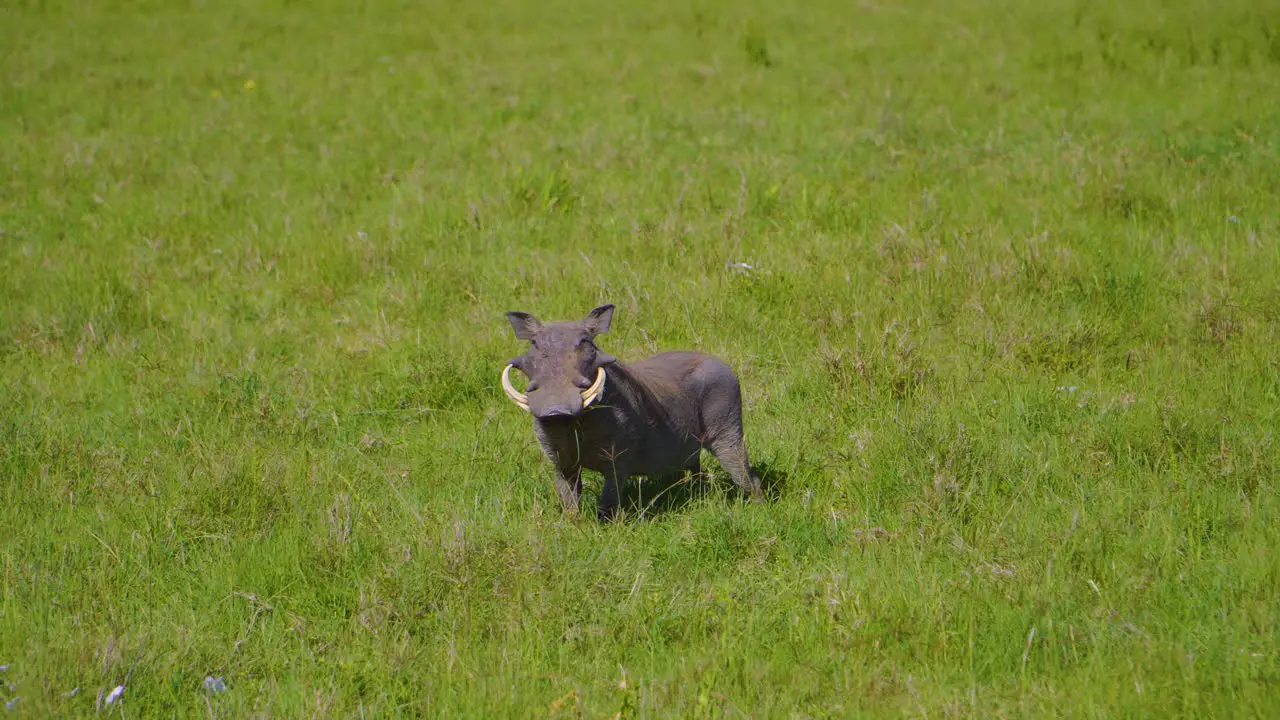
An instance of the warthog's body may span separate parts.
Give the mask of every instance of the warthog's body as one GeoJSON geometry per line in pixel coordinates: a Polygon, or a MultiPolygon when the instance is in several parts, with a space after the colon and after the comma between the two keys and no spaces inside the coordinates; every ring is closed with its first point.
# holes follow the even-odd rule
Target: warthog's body
{"type": "Polygon", "coordinates": [[[699,453],[704,447],[715,455],[739,488],[754,498],[760,498],[759,482],[750,472],[744,437],[740,385],[731,367],[713,356],[692,352],[666,352],[624,366],[594,346],[593,337],[607,329],[613,306],[596,309],[585,323],[552,323],[544,326],[528,315],[509,313],[518,336],[534,342],[530,352],[512,361],[530,377],[529,395],[515,393],[512,399],[523,400],[534,417],[535,434],[557,472],[557,489],[566,509],[576,510],[580,501],[582,468],[601,472],[605,484],[599,500],[599,516],[610,518],[618,507],[618,483],[634,474],[671,480],[684,471],[700,471],[699,453]],[[601,367],[607,370],[603,390],[582,401],[588,381],[601,367]]]}

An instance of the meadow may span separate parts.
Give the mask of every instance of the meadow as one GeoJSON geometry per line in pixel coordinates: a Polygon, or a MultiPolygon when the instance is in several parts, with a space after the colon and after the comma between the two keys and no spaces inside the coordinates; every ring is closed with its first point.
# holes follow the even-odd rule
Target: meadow
{"type": "MultiPolygon", "coordinates": [[[[1274,717],[1280,710],[1280,447],[1280,5],[1242,0],[809,2],[496,0],[486,3],[15,0],[0,11],[0,703],[15,717],[85,716],[156,717],[1274,717]],[[564,517],[528,419],[499,390],[500,368],[522,349],[502,315],[510,309],[570,320],[607,301],[618,307],[601,347],[627,361],[661,350],[700,349],[725,358],[744,380],[748,444],[770,502],[743,504],[720,469],[669,488],[630,484],[620,522],[564,517]]],[[[591,508],[601,480],[590,473],[583,501],[591,508]]]]}

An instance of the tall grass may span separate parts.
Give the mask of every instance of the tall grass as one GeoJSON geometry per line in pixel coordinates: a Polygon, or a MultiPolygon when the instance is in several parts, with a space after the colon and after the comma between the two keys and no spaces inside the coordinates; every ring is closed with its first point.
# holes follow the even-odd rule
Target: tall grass
{"type": "Polygon", "coordinates": [[[18,2],[0,10],[0,277],[0,699],[18,715],[239,716],[1271,716],[1280,703],[1277,429],[1280,425],[1280,15],[1258,3],[1073,2],[645,3],[171,3],[18,2]],[[501,396],[497,371],[519,348],[501,314],[511,309],[570,319],[607,300],[619,308],[602,346],[625,360],[663,349],[698,348],[726,358],[743,376],[752,457],[775,497],[763,507],[737,503],[723,472],[656,494],[645,482],[627,488],[629,517],[610,525],[564,519],[526,418],[501,396]]]}

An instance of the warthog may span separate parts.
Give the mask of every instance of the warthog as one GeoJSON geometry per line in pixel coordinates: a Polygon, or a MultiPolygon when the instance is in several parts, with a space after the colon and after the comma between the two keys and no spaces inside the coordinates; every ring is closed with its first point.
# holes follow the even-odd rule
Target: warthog
{"type": "Polygon", "coordinates": [[[529,351],[511,360],[502,373],[502,387],[513,402],[533,416],[535,434],[556,471],[556,488],[566,510],[577,512],[581,493],[581,472],[584,467],[601,473],[605,480],[597,507],[600,519],[611,519],[618,509],[618,483],[633,475],[655,477],[669,483],[685,471],[700,472],[700,449],[712,452],[737,485],[755,501],[761,498],[760,483],[750,470],[743,431],[741,392],[737,377],[729,366],[711,355],[693,352],[667,352],[625,365],[595,345],[595,337],[608,331],[614,305],[604,305],[590,312],[583,321],[543,323],[525,312],[506,313],[518,339],[530,341],[529,351]],[[513,388],[509,376],[512,367],[519,369],[529,378],[526,394],[513,388]]]}

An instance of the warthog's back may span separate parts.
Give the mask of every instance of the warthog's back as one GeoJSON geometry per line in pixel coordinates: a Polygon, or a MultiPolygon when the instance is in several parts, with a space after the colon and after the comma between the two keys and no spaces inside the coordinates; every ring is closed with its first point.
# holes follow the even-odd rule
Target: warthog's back
{"type": "Polygon", "coordinates": [[[695,382],[694,373],[699,370],[702,364],[709,361],[725,368],[732,379],[732,371],[719,360],[708,354],[688,351],[663,352],[662,353],[626,364],[624,369],[652,391],[664,399],[674,399],[691,389],[691,383],[695,382]]]}
{"type": "Polygon", "coordinates": [[[698,352],[678,351],[658,354],[626,365],[625,370],[648,389],[660,403],[672,413],[672,419],[693,435],[705,435],[718,418],[707,415],[707,411],[727,402],[733,403],[736,411],[740,402],[740,389],[736,375],[728,365],[714,356],[698,352]]]}

